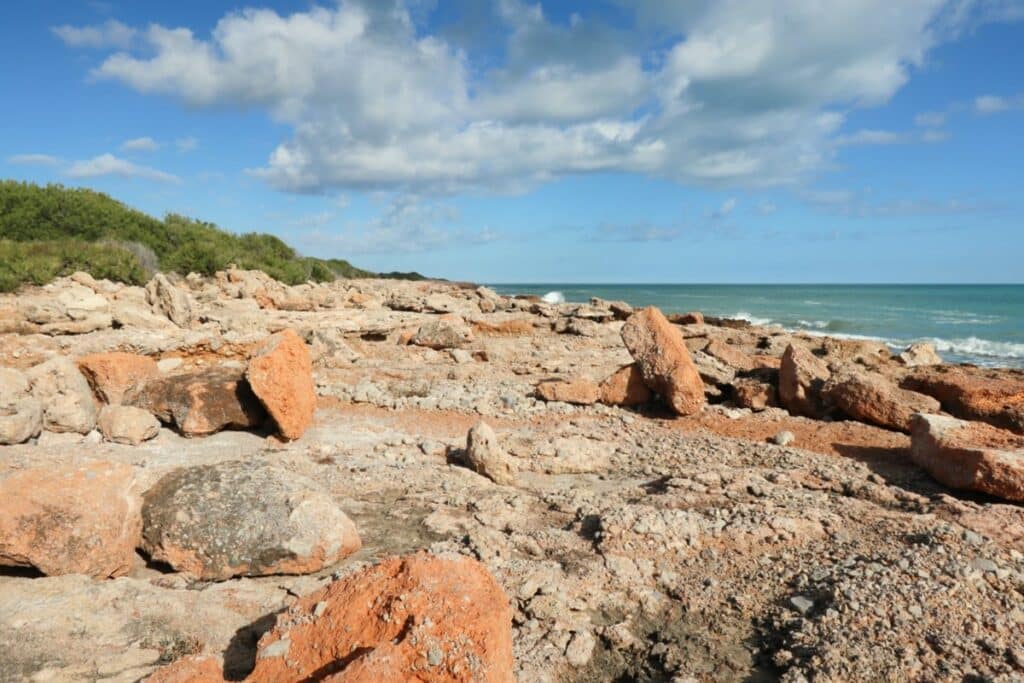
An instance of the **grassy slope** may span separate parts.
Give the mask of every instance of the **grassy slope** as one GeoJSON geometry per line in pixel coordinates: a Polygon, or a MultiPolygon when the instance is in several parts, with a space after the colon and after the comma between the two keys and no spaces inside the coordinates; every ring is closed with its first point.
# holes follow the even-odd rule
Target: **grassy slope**
{"type": "MultiPolygon", "coordinates": [[[[371,277],[377,274],[356,268],[345,260],[302,257],[276,236],[256,233],[236,234],[219,229],[216,225],[169,213],[162,221],[130,208],[104,194],[89,190],[52,185],[42,186],[14,181],[0,181],[0,291],[11,291],[26,283],[40,284],[81,269],[95,276],[139,285],[155,270],[198,273],[210,275],[232,263],[244,269],[258,269],[288,284],[353,277],[371,277]]],[[[395,273],[382,276],[422,279],[418,273],[395,273]]]]}

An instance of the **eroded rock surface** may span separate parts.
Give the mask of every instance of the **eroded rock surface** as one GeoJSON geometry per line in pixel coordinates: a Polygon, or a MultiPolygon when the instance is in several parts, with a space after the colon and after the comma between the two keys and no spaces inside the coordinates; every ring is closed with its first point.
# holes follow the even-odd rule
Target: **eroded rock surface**
{"type": "Polygon", "coordinates": [[[621,332],[623,342],[635,360],[649,389],[662,397],[677,414],[689,415],[701,410],[705,403],[703,382],[690,356],[679,330],[670,323],[659,310],[653,307],[648,307],[633,314],[625,323],[621,332]]]}
{"type": "Polygon", "coordinates": [[[273,335],[261,344],[250,361],[245,375],[253,391],[276,424],[280,434],[287,439],[298,439],[312,423],[316,407],[316,395],[312,375],[312,363],[307,345],[293,330],[287,329],[273,335]]]}

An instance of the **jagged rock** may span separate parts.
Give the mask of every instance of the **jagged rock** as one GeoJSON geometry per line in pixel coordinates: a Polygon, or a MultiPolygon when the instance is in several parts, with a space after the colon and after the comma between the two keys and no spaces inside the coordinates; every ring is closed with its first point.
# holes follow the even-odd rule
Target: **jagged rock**
{"type": "Polygon", "coordinates": [[[779,372],[778,394],[781,404],[793,414],[814,418],[821,418],[828,412],[820,394],[831,374],[826,364],[805,347],[790,344],[784,352],[779,372]]]}
{"type": "Polygon", "coordinates": [[[355,525],[314,481],[281,468],[245,462],[232,461],[177,470],[167,475],[145,493],[143,508],[143,548],[153,558],[197,578],[222,580],[237,576],[311,573],[336,562],[359,549],[362,545],[355,525]]]}
{"type": "Polygon", "coordinates": [[[941,365],[943,361],[936,351],[934,345],[930,343],[914,343],[909,346],[903,351],[897,355],[898,360],[908,367],[913,367],[933,365],[941,365]]]}
{"type": "Polygon", "coordinates": [[[773,384],[753,378],[739,378],[732,383],[732,401],[739,407],[746,408],[759,412],[778,405],[776,388],[773,384]]]}
{"type": "Polygon", "coordinates": [[[645,404],[651,400],[651,393],[644,382],[642,373],[635,363],[623,367],[616,371],[602,382],[599,387],[599,402],[609,405],[632,406],[645,404]]]}
{"type": "Polygon", "coordinates": [[[102,402],[113,405],[120,404],[126,392],[137,390],[150,380],[161,375],[156,362],[147,356],[122,352],[110,352],[86,355],[78,359],[78,367],[88,382],[97,398],[102,402]]]}
{"type": "Polygon", "coordinates": [[[30,395],[30,386],[28,378],[21,372],[13,369],[0,367],[0,445],[18,444],[39,435],[42,428],[43,414],[43,406],[41,402],[30,395]]]}
{"type": "Polygon", "coordinates": [[[569,381],[551,380],[538,383],[536,390],[539,397],[546,401],[558,401],[580,405],[591,405],[598,401],[600,394],[599,386],[591,380],[584,378],[579,378],[569,381]]]}
{"type": "Polygon", "coordinates": [[[900,431],[909,432],[912,415],[916,413],[932,413],[940,411],[939,401],[926,395],[902,389],[878,375],[844,373],[833,375],[823,387],[822,394],[825,400],[856,420],[900,431]]]}
{"type": "Polygon", "coordinates": [[[691,353],[691,357],[706,387],[710,384],[720,387],[731,385],[735,378],[736,372],[733,368],[715,357],[700,351],[691,353]]]}
{"type": "Polygon", "coordinates": [[[96,578],[104,578],[125,574],[132,568],[140,535],[140,499],[133,467],[124,464],[94,461],[82,464],[50,465],[16,470],[0,480],[0,566],[33,567],[47,575],[79,573],[96,578]]]}
{"type": "Polygon", "coordinates": [[[982,492],[1016,502],[1024,502],[1024,438],[1007,431],[977,422],[968,422],[945,416],[917,414],[911,421],[912,432],[911,449],[912,460],[943,484],[951,488],[982,492]]]}
{"type": "Polygon", "coordinates": [[[454,316],[427,322],[420,326],[410,341],[411,344],[439,350],[450,348],[456,348],[472,340],[472,333],[469,328],[461,318],[454,316]]]}
{"type": "Polygon", "coordinates": [[[184,290],[174,286],[163,273],[157,273],[151,281],[146,285],[147,302],[156,310],[162,313],[180,328],[190,328],[195,317],[195,306],[191,296],[184,290]]]}
{"type": "Polygon", "coordinates": [[[56,432],[75,432],[81,434],[87,434],[95,428],[98,410],[93,394],[88,382],[74,362],[65,357],[55,357],[30,369],[26,374],[31,386],[32,395],[44,405],[43,422],[45,429],[56,432]]]}
{"type": "Polygon", "coordinates": [[[304,598],[279,617],[275,628],[261,638],[254,671],[247,680],[253,683],[276,683],[287,680],[312,680],[328,670],[334,679],[354,682],[426,680],[447,683],[470,680],[485,683],[513,683],[512,612],[504,592],[482,563],[463,556],[441,557],[419,554],[389,559],[337,581],[304,598]]]}
{"type": "Polygon", "coordinates": [[[266,412],[245,378],[241,369],[219,366],[153,379],[139,390],[126,393],[123,403],[148,411],[167,424],[174,424],[184,436],[203,436],[228,428],[245,429],[260,426],[266,418],[266,412]]]}
{"type": "Polygon", "coordinates": [[[313,361],[322,365],[333,366],[339,363],[353,363],[362,356],[350,346],[345,339],[342,330],[335,328],[318,328],[311,329],[306,337],[313,361]]]}
{"type": "Polygon", "coordinates": [[[112,442],[130,445],[136,445],[153,438],[159,433],[160,424],[156,417],[144,410],[132,406],[112,405],[106,405],[100,411],[97,426],[105,439],[112,442]]]}
{"type": "Polygon", "coordinates": [[[633,314],[623,326],[621,333],[623,341],[639,367],[649,389],[662,397],[675,412],[681,415],[688,415],[698,412],[703,408],[705,401],[703,382],[688,352],[679,329],[671,324],[656,307],[648,307],[633,314]]]}
{"type": "Polygon", "coordinates": [[[497,436],[491,427],[481,420],[468,431],[465,455],[466,464],[474,471],[501,485],[514,485],[517,469],[510,457],[500,446],[497,436]]]}
{"type": "Polygon", "coordinates": [[[280,435],[288,439],[297,439],[312,425],[316,406],[316,394],[312,374],[312,363],[306,343],[292,329],[286,329],[271,336],[261,344],[249,362],[246,377],[252,389],[276,424],[280,435]]]}
{"type": "Polygon", "coordinates": [[[108,300],[90,289],[68,279],[60,279],[44,287],[41,292],[22,296],[17,301],[18,314],[21,320],[24,331],[51,335],[72,334],[83,334],[111,327],[113,321],[108,300]]]}
{"type": "Polygon", "coordinates": [[[113,321],[118,327],[133,328],[164,332],[171,332],[179,328],[164,315],[155,313],[147,301],[145,289],[139,287],[127,287],[115,294],[110,302],[110,309],[113,321]]]}
{"type": "Polygon", "coordinates": [[[919,367],[900,383],[903,388],[932,396],[940,402],[943,409],[955,416],[965,419],[982,421],[1024,435],[1024,370],[1000,370],[970,367],[946,366],[919,367]]]}

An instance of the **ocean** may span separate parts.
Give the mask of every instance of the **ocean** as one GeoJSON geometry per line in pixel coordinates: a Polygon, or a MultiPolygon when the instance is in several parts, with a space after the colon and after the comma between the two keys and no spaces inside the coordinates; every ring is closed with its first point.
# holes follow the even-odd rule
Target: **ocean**
{"type": "Polygon", "coordinates": [[[785,329],[838,337],[872,339],[884,342],[894,349],[901,349],[913,342],[931,342],[947,362],[968,362],[984,366],[1024,367],[1024,285],[680,285],[542,284],[495,284],[490,287],[503,294],[533,294],[573,302],[589,302],[591,297],[625,301],[634,306],[655,305],[667,313],[697,311],[710,315],[745,319],[757,325],[778,325],[785,329]]]}

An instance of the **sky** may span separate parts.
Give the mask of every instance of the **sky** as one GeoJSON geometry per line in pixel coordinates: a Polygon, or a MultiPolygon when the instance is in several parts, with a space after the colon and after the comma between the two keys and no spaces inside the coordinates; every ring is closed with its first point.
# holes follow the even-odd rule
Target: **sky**
{"type": "Polygon", "coordinates": [[[155,216],[179,212],[234,231],[275,233],[306,255],[343,258],[373,270],[416,270],[432,276],[492,283],[637,282],[690,283],[883,282],[1024,282],[1024,0],[599,0],[585,3],[469,0],[219,2],[212,0],[10,0],[0,6],[0,90],[0,177],[94,188],[155,216]]]}

